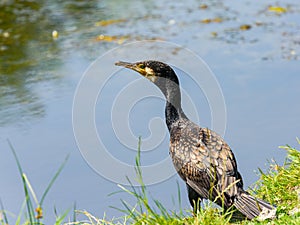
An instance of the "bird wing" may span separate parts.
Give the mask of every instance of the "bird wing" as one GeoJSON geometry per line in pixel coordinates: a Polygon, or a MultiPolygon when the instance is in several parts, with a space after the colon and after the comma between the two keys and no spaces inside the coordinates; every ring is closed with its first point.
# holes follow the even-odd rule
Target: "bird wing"
{"type": "Polygon", "coordinates": [[[238,188],[243,186],[240,174],[238,172],[235,158],[230,148],[224,140],[216,133],[206,128],[201,128],[195,125],[194,127],[190,126],[186,126],[189,128],[183,128],[176,132],[175,138],[171,139],[171,154],[173,151],[173,162],[179,174],[187,183],[191,187],[203,198],[214,200],[219,199],[215,202],[219,204],[224,203],[227,207],[233,203],[233,197],[237,194],[238,188]]]}
{"type": "MultiPolygon", "coordinates": [[[[225,205],[231,205],[233,198],[238,192],[238,188],[243,186],[241,177],[239,173],[238,173],[236,161],[233,153],[228,145],[221,136],[207,128],[200,128],[199,137],[199,142],[196,147],[189,154],[198,154],[199,159],[191,162],[193,167],[194,167],[200,171],[204,169],[207,174],[208,178],[210,179],[210,183],[213,184],[213,191],[212,189],[212,185],[210,187],[212,198],[221,197],[225,200],[225,205]],[[204,165],[203,167],[199,163],[200,159],[204,165]]],[[[197,185],[198,181],[192,178],[191,183],[195,183],[197,185]]],[[[195,158],[192,155],[191,158],[195,158]]]]}

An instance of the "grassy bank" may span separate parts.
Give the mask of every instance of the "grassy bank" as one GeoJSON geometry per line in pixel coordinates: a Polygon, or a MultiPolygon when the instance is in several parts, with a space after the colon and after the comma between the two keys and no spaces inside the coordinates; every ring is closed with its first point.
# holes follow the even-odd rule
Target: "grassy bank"
{"type": "MultiPolygon", "coordinates": [[[[194,216],[191,210],[184,210],[180,207],[178,211],[171,211],[167,209],[157,200],[149,197],[150,195],[143,181],[140,160],[140,142],[136,159],[136,165],[135,167],[137,178],[140,185],[139,189],[132,185],[129,189],[119,185],[120,189],[126,192],[136,200],[136,205],[129,205],[125,200],[121,200],[120,208],[115,208],[124,213],[124,217],[115,219],[99,218],[85,211],[68,210],[57,216],[55,224],[63,224],[63,221],[74,221],[65,223],[69,225],[74,224],[96,225],[129,224],[141,225],[144,224],[171,224],[175,225],[180,224],[192,225],[196,224],[207,225],[214,224],[219,225],[240,224],[249,225],[270,224],[274,225],[289,224],[300,224],[300,152],[294,148],[289,146],[279,147],[287,153],[286,159],[283,165],[278,165],[275,161],[271,161],[267,172],[260,171],[260,178],[249,190],[254,195],[264,199],[277,206],[277,219],[260,221],[256,219],[251,221],[234,221],[232,217],[232,212],[223,212],[219,209],[215,208],[210,205],[206,205],[205,209],[202,209],[194,216]],[[75,213],[85,215],[86,220],[82,221],[76,221],[75,213]]],[[[20,212],[17,217],[16,224],[43,224],[43,202],[48,192],[52,186],[55,180],[62,170],[65,164],[67,159],[63,162],[50,182],[40,200],[37,199],[31,184],[29,182],[26,175],[23,171],[15,151],[11,145],[12,153],[14,154],[23,184],[23,188],[25,195],[25,200],[20,212]]],[[[0,225],[10,224],[7,213],[1,201],[0,202],[0,225]]],[[[179,185],[178,188],[177,204],[181,206],[181,199],[179,185]]]]}
{"type": "MultiPolygon", "coordinates": [[[[136,199],[136,206],[129,205],[126,201],[122,201],[123,209],[117,208],[127,216],[113,220],[108,220],[104,218],[100,219],[84,211],[79,213],[86,214],[87,221],[77,222],[75,224],[97,225],[126,224],[131,224],[140,225],[149,224],[196,225],[194,224],[209,225],[213,224],[220,225],[238,224],[249,225],[272,224],[276,225],[289,224],[300,225],[300,152],[294,148],[289,146],[279,147],[287,153],[286,159],[283,165],[278,165],[274,160],[270,163],[268,171],[264,173],[261,169],[260,171],[260,178],[249,190],[255,196],[262,198],[277,206],[276,219],[261,221],[257,219],[250,221],[245,220],[239,221],[235,221],[232,217],[232,212],[223,213],[220,209],[215,208],[209,205],[202,209],[195,216],[190,210],[175,212],[167,210],[157,199],[149,199],[149,194],[146,187],[143,182],[140,166],[140,156],[139,152],[136,158],[136,170],[137,178],[141,186],[139,189],[131,186],[130,190],[120,185],[120,188],[136,199]]],[[[178,204],[181,201],[180,192],[178,192],[178,204]]]]}

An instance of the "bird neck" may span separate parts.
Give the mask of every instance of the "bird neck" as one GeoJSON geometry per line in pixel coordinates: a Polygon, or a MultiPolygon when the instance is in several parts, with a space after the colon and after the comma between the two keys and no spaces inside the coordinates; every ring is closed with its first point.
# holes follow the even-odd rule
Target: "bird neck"
{"type": "Polygon", "coordinates": [[[168,75],[163,78],[158,78],[155,80],[155,84],[157,85],[164,95],[166,99],[166,104],[165,113],[166,123],[169,130],[170,131],[172,130],[171,129],[178,120],[185,118],[187,118],[184,113],[181,107],[181,95],[178,78],[173,70],[170,70],[168,75]]]}
{"type": "Polygon", "coordinates": [[[173,126],[173,124],[177,122],[179,120],[185,118],[187,118],[184,113],[181,106],[181,95],[179,87],[179,85],[175,85],[171,88],[166,88],[166,92],[164,92],[164,94],[166,98],[166,103],[165,114],[166,122],[169,132],[173,126]]]}
{"type": "Polygon", "coordinates": [[[167,101],[166,105],[165,112],[166,123],[169,131],[171,131],[171,129],[177,121],[181,119],[185,119],[187,118],[184,113],[181,107],[179,108],[176,107],[171,103],[167,101]]]}

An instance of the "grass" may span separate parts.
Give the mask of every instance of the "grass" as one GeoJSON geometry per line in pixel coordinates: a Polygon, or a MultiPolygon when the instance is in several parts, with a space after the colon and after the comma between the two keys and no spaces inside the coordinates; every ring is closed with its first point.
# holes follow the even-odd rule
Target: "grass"
{"type": "MultiPolygon", "coordinates": [[[[63,169],[69,157],[68,155],[60,166],[47,186],[39,201],[30,182],[27,176],[24,172],[15,150],[13,146],[9,140],[8,143],[15,159],[18,169],[22,181],[25,199],[20,211],[17,217],[15,224],[17,225],[21,224],[40,225],[44,224],[43,221],[43,204],[46,196],[53,185],[55,181],[63,169]]],[[[5,225],[9,224],[8,216],[9,212],[5,210],[3,202],[0,199],[0,204],[1,208],[0,213],[0,224],[5,225]]],[[[55,224],[61,224],[68,214],[70,210],[66,210],[61,216],[56,213],[56,220],[55,224]]],[[[54,209],[55,213],[57,211],[54,209]]]]}
{"type": "MultiPolygon", "coordinates": [[[[126,215],[119,218],[107,219],[105,215],[103,218],[98,218],[86,211],[77,211],[75,204],[73,211],[85,216],[87,220],[81,221],[76,221],[76,217],[74,212],[73,222],[64,223],[67,225],[77,224],[90,225],[117,225],[125,224],[142,225],[147,224],[194,225],[198,224],[205,225],[209,225],[213,224],[218,225],[259,225],[266,224],[270,225],[295,224],[300,224],[300,152],[291,146],[286,146],[280,147],[288,153],[286,159],[282,167],[274,161],[269,162],[269,169],[265,173],[259,169],[260,177],[258,181],[252,185],[251,190],[252,194],[264,199],[277,206],[277,219],[261,221],[255,219],[251,221],[246,220],[240,221],[232,221],[232,212],[223,213],[220,209],[214,207],[209,203],[195,214],[190,210],[183,210],[181,206],[180,186],[177,184],[178,193],[176,202],[179,206],[178,212],[166,209],[161,202],[151,196],[143,181],[140,157],[141,143],[139,139],[138,152],[135,162],[135,171],[140,187],[135,187],[127,177],[130,186],[129,188],[119,185],[120,189],[128,194],[135,199],[136,205],[131,205],[124,200],[121,200],[121,207],[113,207],[126,215]]],[[[11,149],[16,161],[23,184],[25,198],[24,203],[18,216],[15,224],[35,224],[39,225],[43,224],[43,203],[46,196],[55,181],[61,172],[68,158],[66,158],[50,181],[39,202],[32,186],[23,170],[13,147],[9,141],[11,149]]],[[[9,224],[9,214],[4,207],[4,203],[0,200],[0,225],[4,225],[9,224]]],[[[61,215],[56,215],[56,220],[55,224],[62,224],[69,213],[68,209],[61,215]]],[[[297,138],[299,145],[300,140],[297,138]]]]}
{"type": "MultiPolygon", "coordinates": [[[[86,221],[77,222],[71,224],[100,225],[126,224],[141,225],[152,224],[169,225],[194,225],[198,224],[205,225],[229,225],[233,224],[240,225],[257,225],[268,224],[272,225],[293,224],[300,224],[300,152],[294,148],[287,146],[280,147],[288,153],[286,159],[282,167],[274,161],[269,162],[269,170],[265,173],[259,169],[260,177],[258,181],[251,187],[252,194],[256,196],[264,199],[277,206],[277,219],[260,221],[258,219],[237,221],[232,221],[232,212],[223,213],[220,209],[212,207],[210,203],[203,209],[201,208],[195,216],[191,210],[183,211],[181,207],[179,212],[171,211],[167,209],[157,200],[153,198],[149,198],[149,193],[143,181],[140,160],[140,152],[141,144],[139,140],[138,153],[136,157],[136,162],[135,169],[140,188],[134,187],[129,179],[130,187],[129,189],[123,186],[119,185],[120,189],[128,193],[129,195],[134,197],[136,201],[136,205],[132,205],[121,199],[122,208],[113,207],[126,214],[124,217],[115,219],[107,220],[105,217],[100,219],[85,211],[78,212],[83,214],[87,217],[86,221]]],[[[178,188],[178,202],[181,206],[181,200],[179,185],[178,188]]],[[[299,139],[297,139],[299,144],[299,139]]]]}

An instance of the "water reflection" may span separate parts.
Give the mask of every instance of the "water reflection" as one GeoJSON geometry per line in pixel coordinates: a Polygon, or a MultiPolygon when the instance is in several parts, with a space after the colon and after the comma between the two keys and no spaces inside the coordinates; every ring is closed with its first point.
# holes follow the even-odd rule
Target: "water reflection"
{"type": "Polygon", "coordinates": [[[45,115],[45,96],[50,98],[51,92],[47,93],[47,88],[50,89],[56,88],[57,83],[63,77],[61,68],[66,52],[72,51],[73,42],[82,37],[73,37],[71,33],[75,31],[78,26],[83,26],[88,17],[93,16],[88,11],[100,7],[98,1],[69,1],[65,2],[55,1],[50,4],[45,1],[4,1],[0,3],[0,106],[0,125],[10,124],[28,121],[28,119],[38,118],[45,115]],[[53,30],[65,32],[64,38],[54,39],[51,34],[53,30]],[[67,44],[70,38],[68,35],[72,36],[72,44],[67,44]],[[42,86],[46,86],[42,93],[40,90],[42,86]]]}
{"type": "Polygon", "coordinates": [[[23,1],[5,2],[1,2],[0,9],[0,62],[0,101],[1,105],[0,112],[0,124],[2,125],[11,123],[20,120],[27,120],[34,117],[42,117],[45,113],[44,105],[34,87],[38,81],[53,79],[47,71],[50,65],[54,65],[59,66],[56,60],[48,56],[59,53],[58,46],[44,30],[50,30],[53,25],[42,8],[43,8],[43,2],[23,1]],[[41,61],[44,64],[41,66],[41,61]]]}
{"type": "MultiPolygon", "coordinates": [[[[94,59],[101,53],[102,49],[106,49],[111,46],[105,45],[97,46],[95,51],[96,37],[104,32],[102,27],[96,27],[95,23],[101,20],[110,18],[115,11],[104,8],[104,2],[100,1],[87,1],[78,0],[76,1],[51,1],[53,2],[41,1],[36,2],[30,1],[4,1],[0,3],[0,102],[1,106],[0,111],[0,123],[1,125],[18,123],[30,119],[41,117],[45,115],[45,97],[51,98],[51,93],[56,92],[57,85],[65,74],[63,66],[64,60],[74,54],[83,54],[85,58],[94,59]],[[53,30],[58,30],[58,38],[56,39],[51,36],[53,30]],[[46,85],[47,88],[42,88],[46,85]]],[[[110,3],[108,7],[113,8],[117,3],[110,3]]]]}

